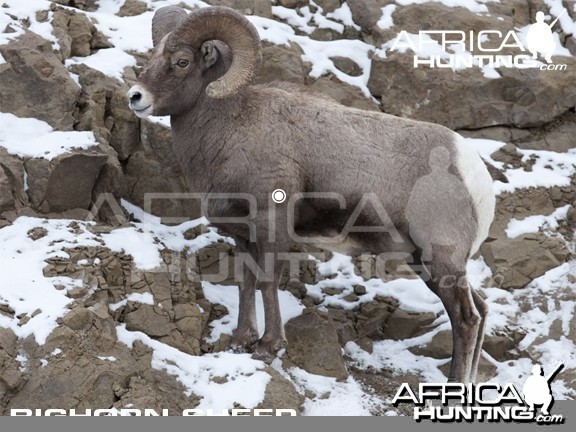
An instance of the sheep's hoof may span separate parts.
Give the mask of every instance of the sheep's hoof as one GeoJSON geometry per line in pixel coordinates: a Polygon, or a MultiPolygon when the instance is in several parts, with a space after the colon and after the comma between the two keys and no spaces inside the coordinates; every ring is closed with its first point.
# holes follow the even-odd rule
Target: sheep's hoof
{"type": "Polygon", "coordinates": [[[262,361],[266,363],[271,363],[276,356],[277,352],[284,348],[285,341],[281,339],[274,339],[266,340],[262,338],[255,343],[253,347],[253,352],[252,357],[253,359],[262,361]]]}
{"type": "Polygon", "coordinates": [[[252,348],[258,339],[258,335],[257,331],[253,330],[248,331],[238,335],[237,332],[232,338],[229,349],[233,352],[238,353],[243,353],[252,352],[252,348]]]}

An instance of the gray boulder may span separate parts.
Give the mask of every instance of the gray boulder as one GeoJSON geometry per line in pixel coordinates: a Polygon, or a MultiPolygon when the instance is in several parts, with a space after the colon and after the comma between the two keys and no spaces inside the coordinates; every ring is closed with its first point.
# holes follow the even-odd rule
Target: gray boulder
{"type": "Polygon", "coordinates": [[[352,13],[353,21],[360,26],[361,26],[364,31],[370,31],[376,24],[382,15],[381,8],[388,3],[386,0],[347,0],[347,3],[350,8],[352,13]]]}
{"type": "MultiPolygon", "coordinates": [[[[386,113],[442,124],[452,129],[478,129],[502,125],[520,128],[538,127],[558,119],[576,104],[576,91],[570,83],[576,81],[576,60],[571,57],[555,57],[555,63],[567,63],[567,70],[547,72],[534,69],[498,68],[501,78],[496,79],[486,78],[478,67],[453,72],[450,68],[430,68],[424,65],[414,69],[412,50],[403,53],[388,51],[386,60],[375,55],[373,59],[372,71],[368,86],[373,95],[382,99],[382,108],[386,113]]],[[[516,24],[525,23],[529,18],[530,10],[519,2],[506,6],[508,14],[499,19],[487,14],[477,14],[465,8],[451,8],[437,2],[398,6],[393,16],[396,25],[394,30],[373,29],[372,38],[376,46],[392,40],[400,29],[413,34],[427,30],[448,29],[468,32],[492,29],[507,34],[516,24]]],[[[359,15],[361,10],[370,10],[361,25],[371,27],[374,15],[377,19],[381,15],[373,10],[382,3],[372,0],[349,2],[352,11],[359,15]]],[[[491,48],[498,48],[503,40],[493,37],[485,46],[491,48]]],[[[498,54],[519,54],[517,49],[505,48],[498,54]]],[[[562,129],[551,140],[562,137],[570,131],[562,129]]],[[[541,10],[534,6],[531,10],[541,10]]]]}
{"type": "Polygon", "coordinates": [[[576,89],[568,84],[576,79],[576,60],[566,57],[561,60],[569,65],[564,77],[560,81],[555,74],[542,74],[538,69],[498,69],[502,76],[498,79],[486,79],[478,68],[461,70],[454,74],[451,69],[419,67],[415,69],[413,63],[413,54],[409,52],[404,54],[393,53],[386,59],[374,58],[371,75],[368,85],[372,95],[382,98],[382,109],[387,113],[410,118],[442,124],[452,129],[475,129],[500,125],[508,125],[521,128],[541,126],[561,116],[576,104],[576,89]],[[411,77],[410,82],[404,82],[407,76],[411,77]]]}
{"type": "Polygon", "coordinates": [[[481,252],[494,275],[494,281],[498,287],[510,290],[524,287],[524,286],[548,271],[559,266],[569,258],[570,254],[562,240],[548,238],[543,234],[531,234],[512,239],[499,239],[484,243],[481,247],[481,252]]]}
{"type": "Polygon", "coordinates": [[[14,206],[14,199],[11,186],[9,179],[4,170],[0,166],[0,213],[2,213],[13,208],[14,206]]]}
{"type": "Polygon", "coordinates": [[[335,77],[321,77],[309,85],[311,88],[330,97],[343,105],[364,110],[377,111],[379,110],[377,103],[365,96],[359,88],[342,82],[335,77]]]}
{"type": "Polygon", "coordinates": [[[268,18],[272,18],[272,10],[271,8],[272,4],[271,0],[209,0],[206,2],[213,6],[224,6],[233,8],[241,12],[246,15],[256,15],[268,18]]]}
{"type": "Polygon", "coordinates": [[[398,304],[398,303],[395,299],[387,298],[382,298],[380,299],[371,301],[362,305],[357,316],[356,329],[358,338],[368,337],[375,338],[379,338],[382,334],[384,328],[398,304]]]}
{"type": "Polygon", "coordinates": [[[256,408],[259,409],[293,409],[299,414],[302,410],[302,406],[305,400],[304,396],[299,393],[291,382],[285,378],[276,370],[268,366],[263,370],[272,377],[266,388],[264,399],[256,408]]]}
{"type": "Polygon", "coordinates": [[[7,60],[5,64],[0,65],[0,111],[12,113],[20,117],[34,117],[47,122],[56,129],[67,131],[72,130],[75,122],[74,115],[77,100],[80,93],[80,88],[74,81],[58,57],[53,51],[52,44],[34,33],[27,31],[24,35],[5,45],[0,45],[0,54],[7,60]]]}
{"type": "Polygon", "coordinates": [[[289,359],[295,364],[310,373],[336,378],[342,380],[347,378],[348,374],[343,358],[337,332],[329,317],[325,314],[321,314],[314,309],[306,309],[302,315],[291,320],[285,325],[286,336],[288,343],[286,352],[289,359]]]}
{"type": "Polygon", "coordinates": [[[78,208],[83,209],[89,208],[95,183],[102,168],[108,159],[106,155],[94,152],[82,151],[73,153],[68,153],[58,156],[51,161],[40,159],[30,159],[25,164],[28,175],[29,188],[28,193],[33,208],[43,213],[61,212],[78,208]]]}
{"type": "Polygon", "coordinates": [[[74,14],[70,16],[70,20],[68,24],[69,36],[71,40],[71,56],[88,56],[92,53],[91,46],[92,40],[96,32],[96,28],[84,14],[74,14]]]}
{"type": "Polygon", "coordinates": [[[262,51],[263,61],[262,67],[257,78],[257,83],[265,83],[275,81],[286,81],[301,84],[305,84],[305,74],[303,62],[301,57],[303,53],[300,47],[296,44],[291,44],[290,47],[279,45],[273,45],[265,46],[262,51]]]}
{"type": "Polygon", "coordinates": [[[136,16],[141,14],[147,11],[148,7],[146,3],[142,1],[138,0],[126,0],[118,12],[118,16],[122,17],[131,16],[136,16]]]}

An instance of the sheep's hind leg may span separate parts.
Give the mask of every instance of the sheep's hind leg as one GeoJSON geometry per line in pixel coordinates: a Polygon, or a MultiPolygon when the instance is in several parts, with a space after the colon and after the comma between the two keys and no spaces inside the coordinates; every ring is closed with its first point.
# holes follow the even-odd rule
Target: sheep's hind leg
{"type": "Polygon", "coordinates": [[[473,384],[476,380],[476,376],[478,368],[479,361],[481,356],[482,348],[483,343],[486,324],[486,320],[488,313],[488,308],[484,300],[480,296],[476,290],[471,289],[473,300],[477,310],[480,315],[480,323],[476,343],[472,365],[470,380],[473,384]]]}
{"type": "Polygon", "coordinates": [[[458,264],[453,263],[450,255],[438,256],[441,254],[435,253],[431,271],[432,278],[425,282],[429,287],[441,300],[449,316],[452,326],[453,348],[451,366],[449,376],[449,382],[469,383],[476,373],[473,369],[476,365],[474,364],[477,347],[482,320],[475,303],[472,292],[467,280],[465,262],[458,264]]]}
{"type": "MultiPolygon", "coordinates": [[[[453,345],[452,358],[449,378],[449,382],[470,383],[473,374],[475,377],[476,371],[471,370],[473,366],[474,352],[480,326],[480,318],[471,298],[470,288],[461,288],[456,286],[451,288],[439,288],[439,294],[451,320],[453,337],[453,345]]],[[[461,277],[465,277],[463,273],[461,277]]]]}

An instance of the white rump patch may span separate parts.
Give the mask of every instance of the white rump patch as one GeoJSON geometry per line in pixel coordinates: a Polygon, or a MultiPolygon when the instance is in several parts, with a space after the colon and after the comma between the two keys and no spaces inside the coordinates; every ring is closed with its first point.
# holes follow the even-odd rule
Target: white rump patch
{"type": "Polygon", "coordinates": [[[494,218],[495,202],[495,197],[492,179],[484,163],[476,149],[463,138],[459,135],[455,133],[456,166],[471,197],[478,220],[478,231],[470,252],[471,255],[477,252],[483,241],[487,238],[491,224],[494,218]]]}

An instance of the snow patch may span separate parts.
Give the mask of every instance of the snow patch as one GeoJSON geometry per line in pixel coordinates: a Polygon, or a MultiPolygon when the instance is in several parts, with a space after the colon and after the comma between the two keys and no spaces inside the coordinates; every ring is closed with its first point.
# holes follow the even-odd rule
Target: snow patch
{"type": "Polygon", "coordinates": [[[536,159],[531,171],[526,171],[522,168],[512,169],[508,169],[505,173],[510,182],[507,184],[499,182],[495,183],[495,190],[497,194],[504,192],[512,192],[520,188],[541,187],[550,188],[556,186],[564,187],[571,185],[571,176],[576,173],[576,149],[571,149],[565,153],[541,150],[530,150],[518,149],[519,153],[523,155],[521,160],[525,163],[532,159],[536,159]]]}
{"type": "Polygon", "coordinates": [[[132,256],[135,264],[140,270],[151,270],[160,266],[162,262],[160,252],[160,248],[157,244],[155,239],[150,232],[138,232],[138,229],[134,227],[127,227],[114,230],[108,234],[103,234],[102,237],[105,242],[107,247],[114,252],[123,252],[132,256]]]}
{"type": "Polygon", "coordinates": [[[68,132],[54,131],[52,127],[45,122],[32,118],[20,118],[8,113],[0,113],[0,146],[3,147],[11,154],[23,157],[42,158],[50,160],[73,149],[88,149],[97,145],[93,132],[80,132],[74,131],[68,132]]]}
{"type": "Polygon", "coordinates": [[[181,252],[186,248],[190,253],[194,253],[203,248],[218,241],[234,244],[233,240],[218,234],[214,227],[208,227],[206,232],[199,235],[194,239],[186,240],[183,233],[202,224],[208,226],[209,222],[204,218],[188,221],[176,226],[163,225],[160,219],[148,213],[125,200],[121,200],[122,205],[140,221],[133,224],[129,227],[117,229],[107,234],[101,235],[107,247],[116,252],[124,252],[132,256],[137,267],[142,270],[151,270],[159,267],[163,262],[160,252],[167,249],[176,252],[181,252]]]}
{"type": "Polygon", "coordinates": [[[366,281],[355,273],[355,269],[352,258],[338,253],[334,253],[332,259],[318,265],[318,270],[321,275],[327,278],[313,285],[306,284],[307,294],[317,299],[321,305],[335,307],[347,310],[353,309],[364,303],[372,301],[377,297],[392,297],[398,300],[401,308],[411,312],[426,312],[439,313],[443,311],[443,307],[438,297],[430,291],[421,279],[396,279],[388,282],[375,278],[366,281]],[[366,289],[367,293],[361,296],[357,302],[350,302],[344,298],[353,293],[355,285],[363,285],[366,289]],[[329,296],[323,292],[323,288],[335,288],[344,290],[339,294],[329,296]]]}
{"type": "MultiPolygon", "coordinates": [[[[522,155],[522,162],[527,164],[531,159],[535,161],[530,172],[526,171],[523,167],[508,169],[504,172],[510,183],[494,182],[494,191],[498,195],[504,192],[513,192],[518,189],[525,189],[533,187],[544,187],[548,188],[556,186],[564,187],[571,185],[571,178],[576,172],[576,149],[571,149],[563,153],[553,151],[524,149],[518,148],[518,152],[522,155]]],[[[507,144],[499,141],[481,139],[465,138],[468,142],[474,146],[483,159],[500,169],[504,168],[504,163],[491,159],[491,154],[507,144]]]]}
{"type": "Polygon", "coordinates": [[[261,370],[266,366],[263,362],[252,359],[249,354],[235,354],[229,353],[207,354],[200,356],[194,356],[186,354],[174,348],[155,340],[140,332],[131,332],[126,330],[125,325],[119,325],[117,329],[118,340],[131,348],[135,341],[140,341],[153,350],[151,365],[154,369],[163,370],[175,377],[186,389],[185,393],[188,397],[193,394],[202,398],[196,409],[210,409],[217,411],[234,408],[234,404],[239,404],[248,409],[252,409],[263,401],[266,387],[272,377],[261,370]],[[214,378],[222,379],[215,383],[214,378]]]}
{"type": "Polygon", "coordinates": [[[98,0],[97,2],[98,8],[98,12],[114,15],[118,13],[126,1],[127,0],[98,0]]]}
{"type": "Polygon", "coordinates": [[[482,158],[493,165],[497,168],[501,169],[505,165],[501,162],[496,161],[490,156],[495,152],[507,144],[503,142],[487,139],[463,138],[476,149],[482,158]]]}
{"type": "Polygon", "coordinates": [[[115,311],[126,305],[130,301],[145,304],[152,305],[156,305],[152,293],[131,293],[123,300],[117,303],[109,305],[110,310],[115,311]]]}
{"type": "Polygon", "coordinates": [[[422,382],[442,382],[446,381],[446,377],[438,368],[450,361],[447,359],[437,359],[412,354],[407,348],[418,344],[411,339],[401,341],[385,340],[373,343],[373,352],[369,354],[353,342],[349,342],[345,348],[346,354],[355,360],[356,366],[363,370],[370,368],[377,370],[390,370],[396,373],[417,373],[421,378],[422,382]]]}
{"type": "Polygon", "coordinates": [[[372,410],[382,405],[383,401],[376,397],[366,397],[366,393],[361,384],[356,381],[353,377],[348,377],[347,381],[339,382],[332,378],[311,374],[299,368],[292,368],[289,372],[292,379],[297,387],[310,391],[317,395],[314,399],[306,398],[303,408],[305,416],[340,416],[344,415],[365,416],[371,416],[372,410]]]}
{"type": "Polygon", "coordinates": [[[392,16],[398,6],[394,4],[390,4],[382,8],[382,16],[377,23],[377,25],[380,29],[385,30],[390,28],[394,26],[394,22],[392,16]]]}
{"type": "Polygon", "coordinates": [[[146,119],[143,121],[148,121],[152,123],[159,124],[165,127],[170,128],[171,128],[170,116],[165,116],[159,117],[155,116],[151,116],[146,119]]]}
{"type": "Polygon", "coordinates": [[[52,31],[52,24],[53,12],[48,12],[48,20],[40,23],[37,19],[37,13],[43,11],[50,11],[51,2],[43,0],[36,0],[28,1],[18,0],[3,0],[0,10],[0,29],[3,33],[0,33],[0,45],[8,43],[22,35],[27,30],[31,31],[39,35],[43,38],[51,42],[56,51],[60,48],[58,41],[52,31]],[[9,24],[15,32],[11,33],[4,33],[3,31],[9,24]]]}
{"type": "Polygon", "coordinates": [[[124,68],[134,66],[138,63],[132,55],[128,54],[123,50],[116,48],[110,48],[108,49],[101,49],[91,56],[85,57],[76,57],[66,60],[65,65],[69,67],[75,64],[83,64],[91,68],[98,70],[106,75],[119,80],[122,81],[124,68]]]}
{"type": "MultiPolygon", "coordinates": [[[[0,229],[0,267],[2,275],[1,280],[0,303],[5,304],[14,310],[14,317],[0,315],[0,326],[12,329],[19,338],[25,338],[33,334],[39,345],[44,344],[47,337],[58,325],[56,321],[68,312],[67,306],[73,301],[66,296],[66,289],[76,287],[80,281],[65,277],[49,278],[43,276],[43,269],[46,265],[45,260],[52,254],[66,248],[72,248],[80,245],[93,246],[100,246],[92,234],[84,232],[78,234],[68,227],[70,220],[48,220],[20,216],[12,225],[0,229]],[[47,235],[35,241],[26,234],[31,230],[38,227],[46,229],[47,235]],[[17,316],[27,315],[31,317],[27,323],[21,325],[17,316]],[[65,289],[57,290],[54,285],[62,285],[65,289]]],[[[86,223],[79,222],[81,228],[86,223]]]]}
{"type": "Polygon", "coordinates": [[[106,356],[108,357],[102,356],[98,356],[98,359],[105,361],[109,361],[114,362],[117,360],[114,356],[106,356]]]}
{"type": "Polygon", "coordinates": [[[332,12],[325,15],[329,18],[342,22],[346,26],[352,27],[357,31],[361,31],[361,27],[354,22],[352,13],[350,8],[347,2],[343,2],[340,8],[336,9],[332,12]]]}
{"type": "Polygon", "coordinates": [[[570,205],[566,205],[566,206],[559,208],[549,215],[548,216],[542,215],[529,216],[522,220],[512,218],[509,223],[506,232],[509,238],[515,238],[527,233],[536,233],[541,229],[556,229],[560,220],[566,219],[568,211],[571,207],[570,205]]]}
{"type": "Polygon", "coordinates": [[[16,361],[20,364],[19,369],[20,372],[26,372],[28,369],[28,359],[25,355],[21,354],[18,354],[15,358],[16,361]]]}
{"type": "MultiPolygon", "coordinates": [[[[576,35],[576,21],[572,20],[568,11],[564,12],[566,10],[564,4],[562,0],[544,0],[544,2],[550,9],[550,14],[553,16],[552,21],[560,16],[558,22],[560,25],[563,32],[567,35],[576,35]]],[[[576,12],[576,4],[573,4],[572,8],[573,12],[576,12]]]]}

